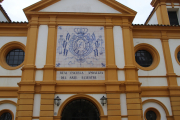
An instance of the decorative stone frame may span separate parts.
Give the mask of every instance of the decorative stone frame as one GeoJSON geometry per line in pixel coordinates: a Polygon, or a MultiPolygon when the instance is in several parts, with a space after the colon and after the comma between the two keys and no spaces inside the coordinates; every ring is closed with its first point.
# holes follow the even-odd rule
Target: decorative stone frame
{"type": "Polygon", "coordinates": [[[156,120],[161,120],[161,116],[159,112],[156,108],[151,107],[151,108],[146,109],[144,113],[144,119],[147,120],[146,118],[146,114],[148,111],[152,111],[155,112],[157,117],[156,120]]]}
{"type": "Polygon", "coordinates": [[[9,113],[11,114],[12,118],[12,120],[14,120],[14,115],[12,111],[8,109],[4,109],[0,111],[0,116],[4,113],[8,112],[9,113]]]}
{"type": "Polygon", "coordinates": [[[178,64],[180,65],[180,63],[177,57],[177,55],[180,50],[180,45],[176,48],[175,52],[174,56],[175,54],[175,58],[178,64]]]}
{"type": "Polygon", "coordinates": [[[141,69],[144,70],[148,71],[151,70],[155,69],[158,65],[160,61],[160,57],[158,52],[154,46],[153,48],[153,46],[146,43],[141,43],[137,45],[134,47],[135,54],[138,50],[145,50],[149,52],[152,56],[153,60],[152,64],[148,67],[143,67],[141,66],[135,61],[136,66],[141,69]]]}
{"type": "Polygon", "coordinates": [[[6,62],[6,57],[9,52],[14,49],[22,49],[25,53],[25,45],[22,43],[15,41],[7,43],[1,47],[0,52],[0,65],[4,68],[8,70],[14,70],[19,68],[23,66],[24,62],[19,65],[15,67],[13,67],[9,66],[6,62]]]}

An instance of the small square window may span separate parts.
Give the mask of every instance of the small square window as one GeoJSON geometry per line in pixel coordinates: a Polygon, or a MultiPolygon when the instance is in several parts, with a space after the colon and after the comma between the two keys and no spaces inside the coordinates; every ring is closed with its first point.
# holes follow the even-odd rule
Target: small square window
{"type": "Polygon", "coordinates": [[[168,11],[169,18],[170,22],[170,25],[179,25],[177,14],[177,12],[175,11],[168,11]]]}

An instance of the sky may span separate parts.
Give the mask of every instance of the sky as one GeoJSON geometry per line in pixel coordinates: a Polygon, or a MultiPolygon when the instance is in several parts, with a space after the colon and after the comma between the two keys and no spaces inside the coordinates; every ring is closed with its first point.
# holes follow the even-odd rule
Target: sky
{"type": "MultiPolygon", "coordinates": [[[[27,21],[26,17],[23,11],[23,9],[41,0],[4,0],[1,4],[9,16],[12,21],[27,21]]],[[[136,11],[137,13],[137,14],[133,22],[133,24],[144,24],[146,20],[151,12],[153,8],[150,4],[152,0],[117,0],[117,1],[130,8],[136,11]]]]}

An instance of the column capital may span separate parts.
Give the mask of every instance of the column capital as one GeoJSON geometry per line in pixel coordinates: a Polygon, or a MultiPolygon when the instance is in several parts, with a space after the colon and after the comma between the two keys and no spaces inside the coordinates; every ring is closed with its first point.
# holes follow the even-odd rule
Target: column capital
{"type": "Polygon", "coordinates": [[[122,29],[128,29],[132,30],[133,28],[133,26],[129,24],[123,24],[121,25],[122,29]]]}
{"type": "Polygon", "coordinates": [[[164,42],[169,40],[169,37],[167,35],[167,31],[161,31],[161,40],[164,42]]]}
{"type": "Polygon", "coordinates": [[[106,22],[105,25],[106,29],[109,29],[113,28],[112,17],[105,17],[106,22]]]}

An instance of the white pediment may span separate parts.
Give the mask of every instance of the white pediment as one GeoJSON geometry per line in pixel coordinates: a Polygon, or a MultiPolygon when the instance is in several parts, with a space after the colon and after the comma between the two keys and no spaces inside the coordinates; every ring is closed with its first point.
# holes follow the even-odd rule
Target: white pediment
{"type": "Polygon", "coordinates": [[[56,2],[56,3],[49,6],[39,11],[42,12],[78,12],[95,13],[120,13],[120,12],[103,3],[98,0],[62,0],[58,2],[56,2]]]}
{"type": "Polygon", "coordinates": [[[8,21],[4,15],[1,11],[0,9],[0,21],[3,21],[7,22],[8,21]]]}

